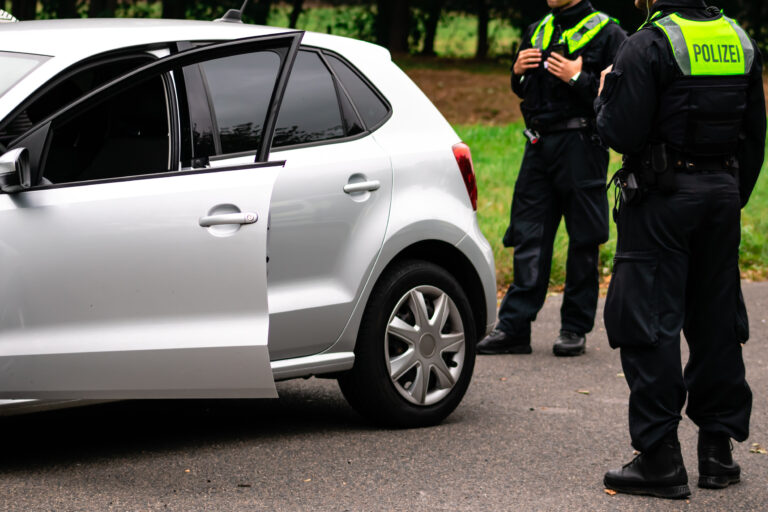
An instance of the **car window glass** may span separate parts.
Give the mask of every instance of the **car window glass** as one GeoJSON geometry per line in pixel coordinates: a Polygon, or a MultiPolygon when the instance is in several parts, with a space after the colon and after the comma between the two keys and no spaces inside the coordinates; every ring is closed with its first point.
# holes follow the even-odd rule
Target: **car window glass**
{"type": "Polygon", "coordinates": [[[300,51],[297,55],[280,110],[273,141],[273,147],[285,146],[315,142],[343,137],[345,133],[338,101],[335,82],[330,72],[317,53],[310,51],[300,51]]]}
{"type": "Polygon", "coordinates": [[[46,118],[63,107],[109,81],[136,68],[152,60],[151,55],[124,57],[88,67],[61,81],[36,99],[0,129],[0,143],[7,144],[30,129],[33,125],[46,118]]]}
{"type": "Polygon", "coordinates": [[[386,104],[371,88],[359,74],[353,70],[344,62],[340,59],[330,54],[325,54],[326,58],[351,98],[368,129],[372,129],[378,125],[388,116],[389,110],[386,104]]]}
{"type": "Polygon", "coordinates": [[[64,183],[97,180],[169,171],[170,140],[169,119],[165,88],[162,77],[156,76],[124,91],[91,108],[81,111],[53,128],[43,170],[43,176],[52,183],[64,183]]]}
{"type": "Polygon", "coordinates": [[[201,65],[210,96],[221,145],[221,153],[225,154],[254,151],[258,150],[261,141],[263,128],[281,63],[280,55],[272,51],[264,51],[224,58],[206,62],[201,65]]]}

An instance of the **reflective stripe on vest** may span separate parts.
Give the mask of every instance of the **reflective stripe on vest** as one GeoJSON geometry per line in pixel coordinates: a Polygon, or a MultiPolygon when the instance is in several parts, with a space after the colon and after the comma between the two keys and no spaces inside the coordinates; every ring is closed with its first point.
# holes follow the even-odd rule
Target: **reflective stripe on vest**
{"type": "MultiPolygon", "coordinates": [[[[618,23],[618,21],[600,12],[594,12],[582,20],[572,28],[564,31],[558,43],[567,43],[569,49],[569,53],[574,53],[589,44],[602,30],[606,25],[612,21],[618,23]]],[[[555,28],[553,15],[549,14],[538,25],[532,37],[531,42],[533,47],[543,51],[547,49],[551,43],[555,28]]]]}
{"type": "Polygon", "coordinates": [[[549,47],[554,31],[554,16],[550,14],[539,23],[532,37],[531,43],[533,47],[540,50],[544,50],[549,47]]]}
{"type": "Polygon", "coordinates": [[[666,35],[672,48],[675,59],[684,76],[732,76],[749,74],[755,57],[754,48],[748,35],[736,22],[724,16],[710,21],[696,21],[684,19],[675,13],[654,22],[654,26],[660,28],[666,35]]]}

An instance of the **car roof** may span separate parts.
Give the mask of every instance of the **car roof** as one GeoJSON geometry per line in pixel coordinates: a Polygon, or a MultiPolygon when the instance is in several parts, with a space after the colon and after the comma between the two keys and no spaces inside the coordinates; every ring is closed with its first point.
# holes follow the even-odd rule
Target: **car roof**
{"type": "MultiPolygon", "coordinates": [[[[94,18],[86,19],[40,20],[4,24],[0,29],[0,51],[32,53],[77,61],[85,56],[98,54],[125,47],[162,43],[183,40],[222,40],[290,32],[292,29],[247,24],[204,21],[157,19],[107,19],[94,18]]],[[[331,48],[345,47],[368,53],[389,54],[385,49],[369,43],[332,35],[306,32],[303,43],[331,48]]]]}
{"type": "MultiPolygon", "coordinates": [[[[0,98],[0,119],[4,118],[17,105],[33,91],[40,87],[57,74],[75,64],[90,57],[124,48],[157,45],[179,41],[215,41],[293,32],[292,29],[226,22],[156,19],[93,19],[36,20],[13,23],[3,23],[0,27],[0,52],[11,52],[35,54],[51,57],[0,98]]],[[[374,69],[382,60],[391,61],[391,56],[387,49],[373,44],[345,37],[309,32],[304,32],[302,45],[325,48],[340,53],[363,70],[374,69]]]]}

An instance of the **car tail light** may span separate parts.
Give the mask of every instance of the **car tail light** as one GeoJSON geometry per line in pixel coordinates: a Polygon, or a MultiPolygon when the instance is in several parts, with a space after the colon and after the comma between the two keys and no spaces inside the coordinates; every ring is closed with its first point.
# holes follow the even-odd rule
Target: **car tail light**
{"type": "Polygon", "coordinates": [[[473,209],[477,211],[477,204],[478,194],[476,178],[474,171],[470,148],[467,144],[461,142],[453,146],[453,152],[462,175],[473,209]]]}

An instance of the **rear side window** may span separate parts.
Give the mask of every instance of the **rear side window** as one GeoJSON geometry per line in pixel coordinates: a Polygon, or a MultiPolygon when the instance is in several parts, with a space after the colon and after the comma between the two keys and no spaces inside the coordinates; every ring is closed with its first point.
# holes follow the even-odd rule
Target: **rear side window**
{"type": "Polygon", "coordinates": [[[277,53],[270,51],[264,51],[219,59],[201,64],[204,76],[211,99],[211,106],[220,142],[219,154],[225,154],[256,151],[259,147],[263,134],[263,128],[274,87],[280,69],[281,59],[277,53]]]}
{"type": "Polygon", "coordinates": [[[346,136],[335,83],[329,70],[317,53],[310,51],[299,51],[285,92],[278,118],[272,147],[296,145],[329,140],[346,136]]]}
{"type": "Polygon", "coordinates": [[[378,127],[389,115],[389,107],[383,100],[360,75],[345,62],[333,55],[325,53],[325,56],[330,66],[331,66],[354,103],[368,130],[372,130],[378,127]]]}

